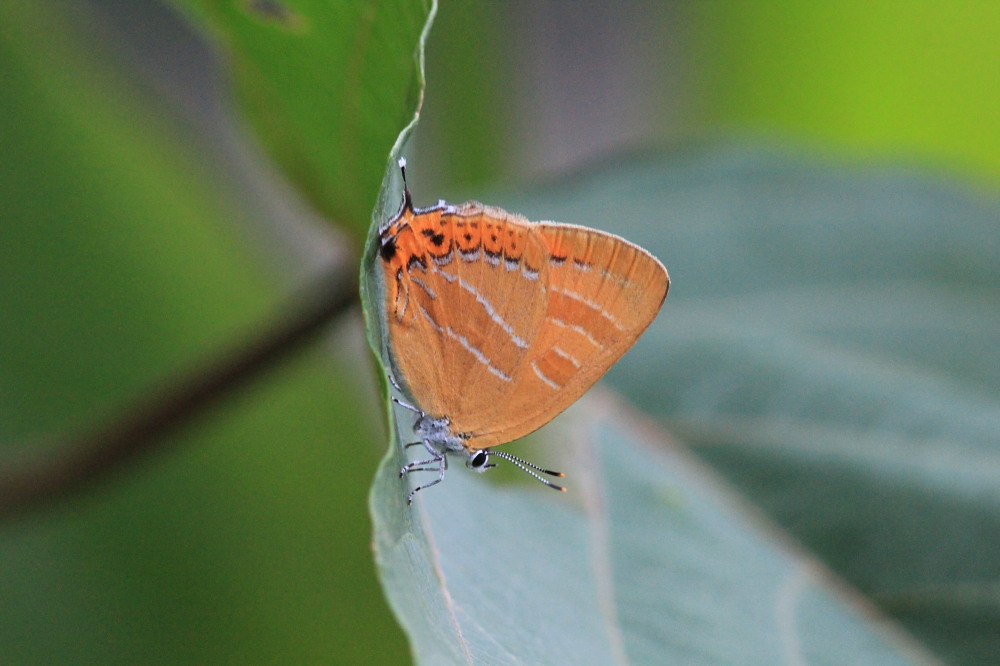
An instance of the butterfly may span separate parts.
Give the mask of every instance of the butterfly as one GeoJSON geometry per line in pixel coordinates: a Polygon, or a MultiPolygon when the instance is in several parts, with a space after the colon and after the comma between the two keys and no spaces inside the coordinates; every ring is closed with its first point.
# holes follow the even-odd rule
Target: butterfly
{"type": "Polygon", "coordinates": [[[475,202],[453,205],[443,201],[424,209],[415,208],[405,180],[405,160],[399,160],[404,184],[403,200],[397,214],[379,227],[376,262],[382,272],[390,381],[406,399],[393,396],[394,402],[415,414],[414,432],[418,440],[406,446],[423,446],[429,457],[403,465],[400,476],[419,471],[437,472],[436,478],[409,491],[408,504],[417,492],[443,481],[450,453],[464,456],[468,468],[481,472],[494,466],[492,456],[510,462],[552,488],[566,490],[540,475],[564,476],[493,448],[519,438],[544,425],[578,399],[625,353],[655,318],[667,294],[670,279],[664,266],[647,251],[617,236],[581,226],[551,222],[532,222],[521,216],[475,202]]]}

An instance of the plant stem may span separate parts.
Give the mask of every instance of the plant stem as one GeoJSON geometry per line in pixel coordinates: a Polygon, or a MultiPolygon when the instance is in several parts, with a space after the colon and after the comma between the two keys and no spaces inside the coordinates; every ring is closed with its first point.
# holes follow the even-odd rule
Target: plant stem
{"type": "Polygon", "coordinates": [[[352,270],[338,269],[330,272],[290,302],[264,331],[218,356],[188,376],[182,376],[159,392],[144,396],[114,419],[80,436],[71,437],[64,444],[46,447],[44,453],[25,460],[0,465],[0,521],[4,521],[83,491],[126,465],[169,444],[169,436],[201,415],[238,389],[292,355],[357,302],[357,279],[352,270]]]}

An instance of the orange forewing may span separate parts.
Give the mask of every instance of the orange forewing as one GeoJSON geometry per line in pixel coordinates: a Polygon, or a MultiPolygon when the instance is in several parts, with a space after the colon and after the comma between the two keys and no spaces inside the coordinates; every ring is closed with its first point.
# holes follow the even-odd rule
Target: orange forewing
{"type": "Polygon", "coordinates": [[[453,432],[465,438],[466,449],[474,451],[514,440],[539,428],[570,405],[597,381],[653,321],[666,295],[670,279],[661,263],[646,251],[614,235],[574,225],[529,222],[525,218],[474,202],[414,210],[407,197],[398,216],[382,229],[381,262],[386,289],[390,354],[395,373],[419,408],[431,416],[449,418],[453,432]]]}

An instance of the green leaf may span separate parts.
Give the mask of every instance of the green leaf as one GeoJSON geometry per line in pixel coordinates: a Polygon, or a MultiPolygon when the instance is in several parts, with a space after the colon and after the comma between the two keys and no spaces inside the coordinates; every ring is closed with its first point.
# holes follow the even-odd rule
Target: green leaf
{"type": "Polygon", "coordinates": [[[899,637],[885,633],[854,602],[834,589],[819,566],[777,541],[682,452],[655,439],[656,432],[636,427],[637,417],[605,396],[591,395],[545,433],[543,451],[569,465],[569,494],[559,495],[541,487],[498,486],[455,465],[443,483],[417,496],[412,507],[405,506],[408,483],[397,478],[403,458],[395,448],[383,464],[373,490],[377,561],[388,596],[410,637],[419,663],[773,663],[830,660],[840,663],[907,663],[916,650],[899,637]]]}
{"type": "MultiPolygon", "coordinates": [[[[384,601],[371,562],[365,498],[378,453],[369,443],[380,439],[377,413],[370,413],[347,353],[332,358],[326,345],[316,345],[172,438],[154,454],[82,495],[5,525],[0,550],[0,651],[8,663],[312,663],[339,659],[346,663],[403,662],[406,644],[384,601]]],[[[237,223],[254,215],[228,188],[210,142],[168,114],[163,102],[133,80],[119,53],[110,53],[84,28],[83,11],[42,3],[1,3],[0,10],[0,199],[0,439],[5,467],[17,453],[47,451],[46,445],[116,416],[140,399],[252,336],[288,299],[261,257],[263,248],[237,223]]],[[[397,122],[385,146],[370,144],[354,163],[362,172],[381,172],[390,143],[413,111],[399,95],[385,94],[385,109],[366,103],[365,112],[397,122]]],[[[344,210],[361,209],[367,221],[377,185],[345,193],[344,210]]],[[[396,58],[395,79],[418,80],[409,39],[406,59],[396,58]]],[[[336,144],[312,149],[344,155],[336,144]]],[[[337,73],[345,68],[327,59],[323,66],[337,73]]]]}
{"type": "MultiPolygon", "coordinates": [[[[397,475],[406,458],[400,443],[413,441],[412,414],[399,408],[392,441],[372,489],[377,564],[384,587],[421,663],[914,663],[930,658],[858,596],[842,590],[820,564],[797,550],[681,450],[628,409],[602,395],[592,395],[533,438],[530,459],[567,472],[568,494],[560,495],[543,488],[494,483],[453,464],[443,483],[417,495],[412,508],[405,505],[411,481],[397,475]]],[[[858,264],[876,268],[894,253],[902,264],[910,254],[906,248],[870,249],[872,219],[855,219],[852,228],[833,230],[825,222],[803,229],[801,209],[792,223],[765,203],[777,192],[786,208],[803,193],[775,175],[806,174],[796,161],[737,150],[622,162],[524,195],[498,195],[499,203],[537,219],[558,219],[608,229],[653,250],[671,270],[673,285],[662,316],[612,373],[622,391],[698,444],[691,422],[732,437],[770,432],[748,418],[727,429],[727,396],[742,397],[745,411],[781,412],[796,395],[779,391],[797,378],[759,372],[750,361],[790,355],[783,372],[808,382],[843,369],[829,359],[811,368],[806,353],[790,344],[791,333],[764,335],[745,321],[754,312],[759,327],[772,322],[775,306],[802,314],[807,298],[787,301],[787,293],[806,283],[811,298],[845,271],[863,285],[858,264]],[[835,241],[852,247],[836,258],[848,265],[836,268],[819,261],[835,241]],[[754,293],[773,294],[772,309],[760,311],[754,293]],[[749,265],[763,270],[756,282],[748,280],[749,265]],[[698,315],[715,304],[710,318],[698,315]]],[[[834,215],[842,224],[856,208],[845,204],[851,186],[873,181],[818,169],[812,184],[818,218],[834,215]]],[[[371,247],[366,295],[375,350],[386,344],[377,326],[384,311],[371,247]]],[[[787,500],[805,521],[823,517],[829,495],[814,496],[805,485],[787,500]]],[[[782,456],[760,455],[758,470],[783,478],[782,456]]],[[[772,445],[797,443],[802,451],[818,444],[794,429],[772,445]]],[[[820,464],[809,479],[842,471],[847,452],[824,469],[820,464]]],[[[824,422],[817,401],[801,407],[817,427],[824,422]]],[[[893,177],[874,188],[889,195],[907,180],[893,177]]],[[[996,269],[971,255],[964,268],[996,269]]],[[[901,220],[921,209],[906,206],[890,215],[901,220]]],[[[897,267],[901,274],[925,275],[924,269],[897,267]]],[[[845,511],[851,495],[843,487],[845,511]]]]}
{"type": "Polygon", "coordinates": [[[994,628],[1000,624],[1000,559],[996,554],[1000,527],[1000,406],[995,389],[1000,383],[1000,206],[997,195],[893,166],[854,168],[751,146],[729,146],[618,163],[532,195],[502,201],[512,208],[603,226],[646,246],[665,262],[674,281],[662,316],[608,377],[624,393],[663,422],[836,571],[944,656],[965,663],[991,663],[1000,648],[994,628]]]}
{"type": "Polygon", "coordinates": [[[172,0],[176,6],[186,9],[225,52],[244,115],[271,156],[302,194],[333,222],[351,229],[358,240],[363,239],[383,174],[383,161],[402,127],[409,123],[422,95],[423,85],[416,64],[419,43],[433,6],[430,0],[355,1],[305,0],[172,0]]]}

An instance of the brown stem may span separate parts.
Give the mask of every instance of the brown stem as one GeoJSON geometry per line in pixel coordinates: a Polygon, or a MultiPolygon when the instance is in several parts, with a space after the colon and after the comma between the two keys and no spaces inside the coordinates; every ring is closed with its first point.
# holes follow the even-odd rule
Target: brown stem
{"type": "Polygon", "coordinates": [[[43,456],[0,467],[0,522],[81,491],[132,461],[167,443],[167,436],[199,416],[226,396],[295,352],[357,301],[357,280],[352,271],[339,270],[327,275],[292,303],[291,307],[260,335],[225,353],[188,376],[182,377],[159,393],[144,397],[114,420],[48,450],[43,456]]]}

